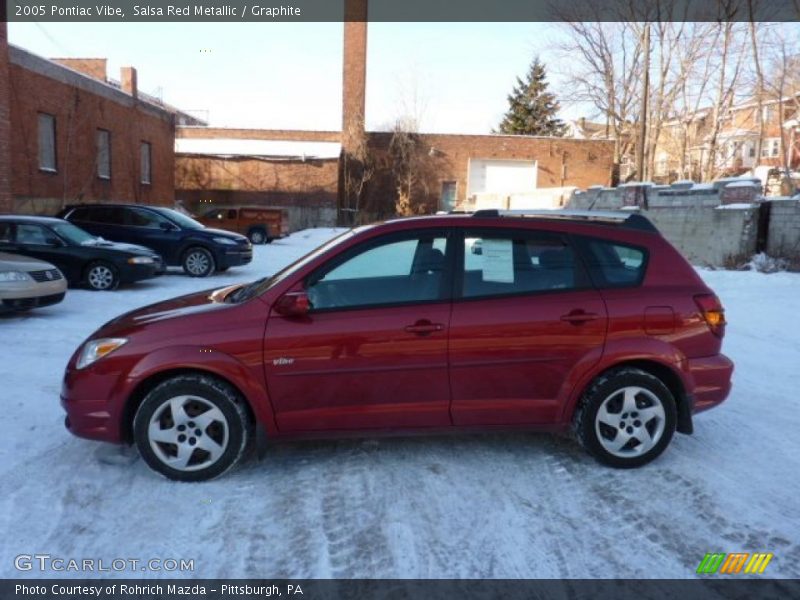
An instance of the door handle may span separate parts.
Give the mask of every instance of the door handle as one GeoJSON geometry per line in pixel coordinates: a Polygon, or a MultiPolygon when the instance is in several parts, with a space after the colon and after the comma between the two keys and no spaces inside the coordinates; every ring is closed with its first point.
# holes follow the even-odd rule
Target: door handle
{"type": "Polygon", "coordinates": [[[574,310],[569,313],[561,316],[560,319],[563,321],[568,322],[574,325],[579,325],[589,321],[597,320],[601,317],[595,313],[589,313],[582,310],[574,310]]]}
{"type": "Polygon", "coordinates": [[[441,331],[445,328],[443,324],[436,323],[432,323],[426,320],[422,320],[412,325],[407,326],[404,328],[406,332],[413,333],[418,335],[425,336],[437,331],[441,331]]]}

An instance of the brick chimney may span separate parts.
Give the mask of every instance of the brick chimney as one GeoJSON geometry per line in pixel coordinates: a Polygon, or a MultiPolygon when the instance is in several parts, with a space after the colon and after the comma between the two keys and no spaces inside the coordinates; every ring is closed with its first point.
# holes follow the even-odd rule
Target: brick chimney
{"type": "Polygon", "coordinates": [[[10,101],[9,53],[7,35],[7,23],[0,20],[0,212],[12,212],[11,181],[11,152],[10,101]]]}
{"type": "Polygon", "coordinates": [[[95,79],[106,82],[107,78],[107,59],[103,58],[53,58],[52,61],[84,74],[95,79]]]}
{"type": "Polygon", "coordinates": [[[135,100],[138,96],[137,72],[135,68],[131,67],[122,67],[120,73],[121,89],[132,96],[135,100]]]}
{"type": "Polygon", "coordinates": [[[352,136],[363,132],[365,128],[366,71],[367,45],[367,16],[368,0],[344,0],[343,89],[342,120],[342,140],[343,148],[346,152],[352,136]]]}

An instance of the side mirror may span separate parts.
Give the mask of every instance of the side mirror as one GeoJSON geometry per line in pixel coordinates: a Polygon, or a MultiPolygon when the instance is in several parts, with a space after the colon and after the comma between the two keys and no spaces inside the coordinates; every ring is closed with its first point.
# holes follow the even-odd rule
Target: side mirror
{"type": "Polygon", "coordinates": [[[283,316],[302,316],[307,314],[311,308],[311,304],[307,293],[302,290],[297,292],[291,292],[287,293],[277,300],[274,306],[275,312],[283,316]]]}
{"type": "Polygon", "coordinates": [[[45,241],[48,246],[56,248],[60,248],[64,246],[64,244],[62,240],[58,238],[54,237],[48,237],[45,241]]]}
{"type": "Polygon", "coordinates": [[[173,231],[177,228],[171,223],[165,222],[161,222],[160,224],[160,228],[165,231],[173,231]]]}

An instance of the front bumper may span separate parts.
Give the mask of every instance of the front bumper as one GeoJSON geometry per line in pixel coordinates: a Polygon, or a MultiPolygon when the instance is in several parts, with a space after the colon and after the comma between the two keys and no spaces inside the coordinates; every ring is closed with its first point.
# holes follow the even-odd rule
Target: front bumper
{"type": "Polygon", "coordinates": [[[220,252],[218,258],[218,268],[225,268],[245,265],[251,263],[253,256],[252,248],[245,249],[236,248],[220,252]]]}
{"type": "Polygon", "coordinates": [[[695,384],[692,395],[693,399],[692,413],[696,414],[717,406],[725,400],[731,391],[732,385],[731,380],[734,368],[733,362],[726,355],[720,354],[715,356],[691,359],[688,360],[688,367],[695,384]]]}
{"type": "Polygon", "coordinates": [[[159,272],[159,268],[158,263],[148,264],[136,264],[132,265],[127,263],[120,268],[120,279],[121,283],[131,283],[155,277],[161,274],[163,270],[159,272]]]}
{"type": "Polygon", "coordinates": [[[121,443],[123,436],[120,428],[122,403],[116,400],[124,395],[119,385],[125,382],[118,374],[110,371],[104,372],[100,368],[89,376],[84,376],[87,372],[69,367],[65,372],[60,397],[60,404],[66,412],[65,425],[69,432],[79,437],[115,443],[121,443]]]}

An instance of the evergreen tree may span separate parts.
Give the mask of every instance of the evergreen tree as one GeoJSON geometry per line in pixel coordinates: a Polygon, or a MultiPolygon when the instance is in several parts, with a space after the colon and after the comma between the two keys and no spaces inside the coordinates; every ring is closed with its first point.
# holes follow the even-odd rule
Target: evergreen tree
{"type": "Polygon", "coordinates": [[[545,67],[536,57],[530,67],[525,81],[517,77],[517,84],[508,98],[509,108],[498,127],[495,133],[522,135],[564,136],[565,125],[557,116],[560,107],[555,95],[547,91],[548,86],[545,67]]]}

